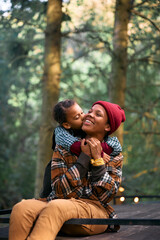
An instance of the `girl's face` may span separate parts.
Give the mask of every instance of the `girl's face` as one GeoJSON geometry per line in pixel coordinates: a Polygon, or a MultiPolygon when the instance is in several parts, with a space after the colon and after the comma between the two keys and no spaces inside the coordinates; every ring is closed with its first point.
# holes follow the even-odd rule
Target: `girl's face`
{"type": "Polygon", "coordinates": [[[64,128],[69,129],[81,129],[83,121],[84,115],[84,113],[80,106],[76,103],[75,104],[66,110],[66,114],[67,122],[62,124],[64,128]]]}
{"type": "Polygon", "coordinates": [[[92,136],[90,137],[95,137],[101,141],[102,141],[106,133],[106,132],[110,131],[110,126],[108,122],[108,118],[107,114],[105,110],[102,105],[96,104],[89,110],[89,112],[85,115],[83,124],[82,129],[83,131],[87,133],[87,135],[92,136]]]}

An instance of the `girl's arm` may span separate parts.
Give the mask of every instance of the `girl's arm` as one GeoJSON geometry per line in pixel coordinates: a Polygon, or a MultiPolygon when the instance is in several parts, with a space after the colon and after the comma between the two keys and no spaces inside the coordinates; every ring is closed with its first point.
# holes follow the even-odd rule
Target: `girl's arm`
{"type": "Polygon", "coordinates": [[[117,137],[108,137],[106,141],[105,142],[108,146],[112,148],[112,153],[109,155],[114,156],[115,156],[119,155],[122,151],[122,148],[120,143],[117,137]]]}
{"type": "MultiPolygon", "coordinates": [[[[63,127],[59,126],[60,127],[56,127],[55,130],[55,141],[57,145],[61,146],[66,150],[70,152],[71,151],[71,147],[75,142],[79,142],[79,139],[76,137],[75,137],[71,134],[63,127]]],[[[73,151],[73,148],[72,149],[73,151]]]]}

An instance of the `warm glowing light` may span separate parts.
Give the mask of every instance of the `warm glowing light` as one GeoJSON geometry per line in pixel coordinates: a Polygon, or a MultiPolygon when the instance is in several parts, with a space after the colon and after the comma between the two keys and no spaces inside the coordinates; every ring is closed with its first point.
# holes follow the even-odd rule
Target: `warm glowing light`
{"type": "Polygon", "coordinates": [[[120,192],[124,192],[125,189],[123,187],[119,187],[119,190],[120,192]]]}
{"type": "Polygon", "coordinates": [[[134,200],[135,203],[138,203],[139,202],[139,198],[137,197],[135,197],[134,200]]]}
{"type": "Polygon", "coordinates": [[[125,201],[125,197],[121,196],[123,197],[120,197],[120,201],[123,202],[125,201]]]}

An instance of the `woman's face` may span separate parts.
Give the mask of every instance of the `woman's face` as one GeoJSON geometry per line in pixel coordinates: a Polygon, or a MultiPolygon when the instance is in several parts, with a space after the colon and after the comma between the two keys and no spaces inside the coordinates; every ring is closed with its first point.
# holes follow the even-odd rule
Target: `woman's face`
{"type": "Polygon", "coordinates": [[[83,125],[82,126],[82,130],[88,134],[86,135],[90,135],[89,136],[98,138],[101,142],[102,141],[107,131],[110,131],[110,126],[108,123],[108,118],[107,114],[105,110],[102,105],[96,104],[95,104],[84,117],[83,125]]]}

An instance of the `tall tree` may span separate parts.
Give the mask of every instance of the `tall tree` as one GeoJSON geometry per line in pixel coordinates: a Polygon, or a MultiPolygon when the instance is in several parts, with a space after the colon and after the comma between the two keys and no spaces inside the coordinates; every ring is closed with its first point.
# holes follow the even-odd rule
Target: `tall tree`
{"type": "Polygon", "coordinates": [[[44,169],[47,163],[51,158],[52,153],[51,142],[53,131],[52,108],[57,101],[59,97],[59,92],[60,72],[61,74],[60,65],[60,59],[61,37],[61,32],[62,10],[62,0],[49,0],[47,8],[47,25],[45,35],[45,61],[44,72],[42,82],[43,80],[43,86],[42,90],[43,94],[42,111],[42,117],[40,130],[39,149],[38,154],[37,169],[36,184],[35,195],[38,195],[42,184],[44,169]]]}
{"type": "MultiPolygon", "coordinates": [[[[111,78],[109,82],[109,91],[110,101],[118,104],[122,107],[126,106],[125,105],[125,91],[126,85],[127,63],[127,58],[128,36],[128,26],[130,13],[131,9],[131,5],[133,4],[133,1],[129,0],[116,0],[115,15],[114,31],[113,36],[113,48],[112,63],[112,67],[111,78]]],[[[123,136],[123,128],[122,126],[118,129],[117,133],[118,137],[122,144],[123,136]]]]}
{"type": "Polygon", "coordinates": [[[6,5],[2,3],[2,7],[9,8],[0,12],[0,27],[1,31],[0,50],[0,107],[0,134],[1,138],[0,145],[0,180],[1,184],[0,189],[0,208],[7,207],[12,207],[12,205],[23,198],[29,198],[33,197],[35,185],[35,173],[38,136],[39,122],[39,111],[41,100],[40,81],[42,74],[42,67],[43,63],[42,58],[42,47],[44,47],[44,18],[45,6],[44,2],[38,1],[17,0],[15,1],[11,1],[12,5],[6,5]]]}

